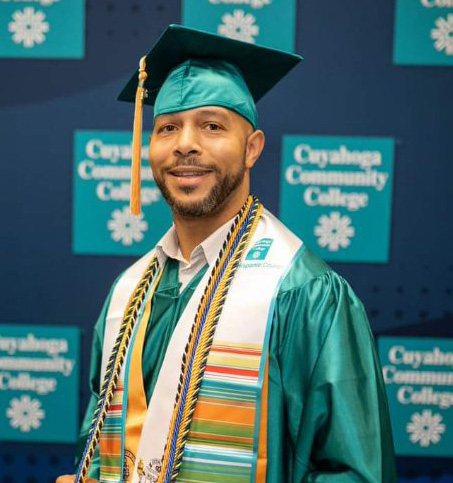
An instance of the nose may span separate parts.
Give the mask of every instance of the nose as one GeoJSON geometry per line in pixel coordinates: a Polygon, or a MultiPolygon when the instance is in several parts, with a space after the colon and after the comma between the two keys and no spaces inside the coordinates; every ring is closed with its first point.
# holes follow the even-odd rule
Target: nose
{"type": "Polygon", "coordinates": [[[176,141],[174,148],[174,152],[175,156],[189,156],[198,155],[201,153],[201,149],[196,131],[192,126],[187,126],[187,125],[180,128],[176,141]]]}

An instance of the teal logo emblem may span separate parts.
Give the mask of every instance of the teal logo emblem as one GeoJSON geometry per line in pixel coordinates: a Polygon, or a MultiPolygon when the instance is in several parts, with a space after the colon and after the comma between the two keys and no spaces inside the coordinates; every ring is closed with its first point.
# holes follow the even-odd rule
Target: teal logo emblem
{"type": "Polygon", "coordinates": [[[395,64],[428,65],[453,65],[453,3],[449,0],[398,0],[396,4],[394,50],[393,56],[395,64]]]}
{"type": "Polygon", "coordinates": [[[387,391],[396,453],[399,455],[452,457],[453,451],[453,341],[448,339],[413,338],[399,337],[380,337],[378,341],[379,354],[382,364],[383,376],[387,391]]]}
{"type": "Polygon", "coordinates": [[[384,262],[388,260],[390,228],[392,183],[393,173],[393,138],[286,135],[283,140],[283,153],[280,197],[280,219],[323,258],[330,261],[345,261],[384,262]]]}
{"type": "Polygon", "coordinates": [[[0,413],[0,440],[14,441],[59,442],[72,443],[77,440],[78,428],[79,368],[79,327],[74,327],[0,324],[0,405],[3,409],[0,413]]]}
{"type": "Polygon", "coordinates": [[[35,58],[83,58],[84,51],[85,0],[33,0],[3,0],[0,12],[0,57],[35,58]]]}
{"type": "Polygon", "coordinates": [[[248,252],[245,259],[248,260],[264,260],[266,257],[273,242],[273,238],[263,238],[255,243],[255,244],[248,252]]]}
{"type": "Polygon", "coordinates": [[[269,47],[286,51],[294,51],[295,28],[296,24],[295,12],[296,0],[183,0],[183,25],[255,44],[265,45],[269,47]]]}
{"type": "MultiPolygon", "coordinates": [[[[73,228],[73,249],[75,253],[127,255],[137,255],[144,254],[152,248],[171,224],[171,213],[154,180],[148,159],[148,146],[142,146],[142,184],[141,191],[142,213],[136,217],[130,213],[129,206],[132,147],[132,133],[117,131],[76,131],[75,136],[73,228]]],[[[148,136],[144,132],[143,139],[148,136]]]]}

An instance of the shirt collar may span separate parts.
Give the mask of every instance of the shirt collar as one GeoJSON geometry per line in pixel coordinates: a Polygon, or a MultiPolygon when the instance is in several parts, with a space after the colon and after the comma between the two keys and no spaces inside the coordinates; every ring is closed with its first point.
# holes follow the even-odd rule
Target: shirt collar
{"type": "Polygon", "coordinates": [[[224,241],[226,238],[233,221],[234,217],[233,217],[220,227],[196,247],[193,251],[188,261],[184,259],[180,249],[174,223],[157,244],[156,248],[158,256],[164,255],[177,260],[181,262],[185,265],[189,264],[195,258],[202,255],[207,263],[211,265],[217,258],[224,241]]]}

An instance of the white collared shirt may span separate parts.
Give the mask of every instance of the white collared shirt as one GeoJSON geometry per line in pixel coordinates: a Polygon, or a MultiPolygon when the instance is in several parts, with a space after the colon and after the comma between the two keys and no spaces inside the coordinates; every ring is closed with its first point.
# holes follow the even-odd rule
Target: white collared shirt
{"type": "Polygon", "coordinates": [[[170,258],[178,260],[179,264],[179,272],[178,277],[181,284],[180,291],[184,289],[197,272],[207,263],[209,264],[214,263],[217,258],[224,241],[232,224],[233,218],[232,218],[214,232],[194,249],[191,254],[188,261],[183,256],[180,249],[176,231],[174,224],[169,230],[161,239],[156,246],[157,253],[161,252],[170,258]]]}

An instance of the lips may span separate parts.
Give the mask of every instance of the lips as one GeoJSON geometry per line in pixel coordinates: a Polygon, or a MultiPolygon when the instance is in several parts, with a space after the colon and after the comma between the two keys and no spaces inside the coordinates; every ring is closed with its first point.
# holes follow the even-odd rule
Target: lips
{"type": "Polygon", "coordinates": [[[198,167],[190,166],[180,167],[174,168],[169,170],[168,173],[173,176],[183,178],[190,178],[203,176],[212,172],[212,170],[210,169],[198,167]]]}

